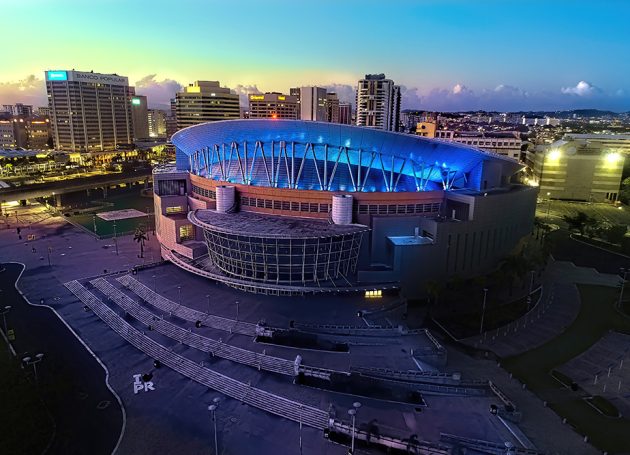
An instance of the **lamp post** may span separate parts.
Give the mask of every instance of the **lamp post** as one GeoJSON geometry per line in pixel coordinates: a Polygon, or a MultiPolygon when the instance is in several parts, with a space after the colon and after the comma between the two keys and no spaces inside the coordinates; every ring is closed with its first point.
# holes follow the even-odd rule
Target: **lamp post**
{"type": "Polygon", "coordinates": [[[0,312],[1,315],[2,313],[3,319],[3,323],[4,331],[5,335],[7,333],[7,329],[6,314],[10,311],[12,307],[10,305],[6,305],[0,312]]]}
{"type": "Polygon", "coordinates": [[[117,233],[116,220],[113,221],[114,235],[114,240],[116,252],[117,255],[119,255],[117,239],[117,233]]]}
{"type": "Polygon", "coordinates": [[[97,234],[96,217],[95,213],[94,215],[93,213],[93,231],[95,235],[97,234]]]}
{"type": "Polygon", "coordinates": [[[213,400],[213,404],[209,405],[207,410],[211,412],[211,417],[213,422],[214,432],[214,436],[215,454],[218,455],[218,442],[217,433],[216,414],[216,410],[220,401],[221,400],[217,397],[216,396],[213,400]]]}
{"type": "Polygon", "coordinates": [[[551,194],[550,192],[547,192],[548,204],[546,216],[547,219],[549,219],[550,215],[551,197],[550,198],[551,194]]]}
{"type": "Polygon", "coordinates": [[[157,288],[156,275],[154,274],[152,275],[154,287],[154,292],[157,293],[157,288]]]}
{"type": "Polygon", "coordinates": [[[36,365],[43,359],[44,355],[43,353],[39,353],[35,355],[35,359],[34,359],[29,356],[24,357],[22,360],[26,365],[32,365],[33,367],[35,379],[36,383],[38,383],[38,378],[37,369],[36,365]]]}
{"type": "Polygon", "coordinates": [[[352,417],[352,426],[351,445],[351,449],[350,453],[354,455],[355,427],[355,423],[356,415],[358,410],[361,406],[361,402],[354,402],[353,404],[353,408],[352,408],[348,410],[348,414],[352,417]]]}
{"type": "Polygon", "coordinates": [[[178,292],[178,305],[182,306],[181,305],[181,286],[177,286],[178,292]]]}
{"type": "Polygon", "coordinates": [[[148,239],[150,228],[150,207],[148,206],[146,207],[147,211],[147,239],[148,239]]]}
{"type": "Polygon", "coordinates": [[[299,445],[300,455],[302,455],[302,412],[303,406],[304,405],[300,404],[299,409],[299,445]]]}
{"type": "Polygon", "coordinates": [[[621,291],[620,292],[618,302],[618,308],[621,309],[622,307],[622,300],[624,292],[625,284],[626,279],[628,271],[630,271],[629,269],[626,269],[622,267],[621,269],[620,267],[620,271],[622,275],[621,291]]]}
{"type": "Polygon", "coordinates": [[[208,294],[205,296],[207,300],[207,313],[209,316],[210,312],[210,295],[208,294]]]}
{"type": "Polygon", "coordinates": [[[236,300],[236,321],[240,320],[239,319],[239,302],[240,301],[236,300]]]}
{"type": "Polygon", "coordinates": [[[485,315],[486,306],[486,302],[488,289],[484,287],[483,291],[484,293],[482,307],[481,321],[480,326],[480,336],[483,332],[483,328],[485,315]]]}

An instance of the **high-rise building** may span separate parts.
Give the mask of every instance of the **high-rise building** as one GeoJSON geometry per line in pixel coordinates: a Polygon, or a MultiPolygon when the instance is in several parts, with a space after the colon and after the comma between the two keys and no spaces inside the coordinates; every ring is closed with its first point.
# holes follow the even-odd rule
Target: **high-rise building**
{"type": "Polygon", "coordinates": [[[337,94],[333,92],[327,93],[326,98],[327,121],[333,123],[339,123],[339,107],[340,103],[337,94]]]}
{"type": "Polygon", "coordinates": [[[26,105],[21,103],[17,103],[13,105],[3,105],[3,111],[4,111],[14,116],[18,116],[29,117],[33,115],[33,105],[26,105]]]}
{"type": "Polygon", "coordinates": [[[17,147],[17,140],[14,129],[14,123],[12,119],[0,119],[0,149],[13,149],[17,147]]]}
{"type": "Polygon", "coordinates": [[[324,122],[327,121],[326,98],[326,89],[324,88],[313,86],[308,86],[306,87],[300,87],[300,118],[303,120],[320,121],[324,122]]]}
{"type": "Polygon", "coordinates": [[[299,120],[301,116],[301,111],[300,104],[301,106],[300,99],[300,88],[298,87],[292,87],[294,88],[290,88],[289,95],[292,96],[296,97],[298,106],[298,110],[297,115],[299,120]]]}
{"type": "Polygon", "coordinates": [[[249,95],[249,118],[259,118],[298,119],[298,111],[299,107],[297,98],[294,96],[281,94],[281,93],[272,92],[263,94],[253,94],[249,95]]]}
{"type": "Polygon", "coordinates": [[[161,138],[165,137],[167,132],[166,123],[166,114],[164,111],[156,109],[149,109],[147,112],[148,119],[149,137],[154,138],[161,138]]]}
{"type": "Polygon", "coordinates": [[[119,147],[131,144],[133,140],[133,129],[130,98],[134,90],[129,86],[127,77],[117,75],[69,70],[46,71],[46,84],[51,112],[50,120],[52,125],[55,147],[61,151],[85,152],[112,151],[119,147]]]}
{"type": "Polygon", "coordinates": [[[391,79],[386,79],[385,74],[367,74],[364,79],[359,80],[357,91],[357,104],[356,125],[384,130],[393,131],[399,131],[400,107],[400,103],[401,95],[399,86],[395,85],[391,79]]]}
{"type": "Polygon", "coordinates": [[[32,117],[25,120],[25,127],[27,146],[29,149],[40,150],[47,149],[50,137],[51,137],[51,126],[48,118],[44,117],[32,117]]]}
{"type": "Polygon", "coordinates": [[[352,124],[352,107],[350,103],[339,102],[339,119],[338,123],[345,124],[349,125],[352,124]]]}
{"type": "Polygon", "coordinates": [[[36,109],[36,115],[44,117],[50,117],[50,113],[51,113],[50,107],[46,106],[47,107],[41,106],[36,109]]]}
{"type": "Polygon", "coordinates": [[[239,95],[232,92],[229,88],[221,87],[218,81],[196,81],[183,89],[185,90],[176,94],[176,108],[177,130],[197,124],[212,121],[236,119],[240,118],[239,95]]]}
{"type": "Polygon", "coordinates": [[[149,138],[149,125],[148,120],[147,97],[142,95],[136,95],[131,98],[131,105],[134,136],[134,140],[136,141],[149,138]]]}

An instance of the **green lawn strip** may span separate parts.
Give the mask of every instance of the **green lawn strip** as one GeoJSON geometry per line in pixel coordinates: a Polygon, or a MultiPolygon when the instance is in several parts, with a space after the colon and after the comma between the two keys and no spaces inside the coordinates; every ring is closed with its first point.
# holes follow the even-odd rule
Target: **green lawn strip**
{"type": "Polygon", "coordinates": [[[0,356],[0,439],[2,447],[2,453],[13,454],[40,454],[47,446],[52,436],[53,428],[51,420],[40,398],[36,386],[26,378],[25,374],[16,360],[8,355],[6,345],[2,342],[0,356]]]}
{"type": "MultiPolygon", "coordinates": [[[[579,393],[569,391],[550,375],[551,371],[584,352],[595,343],[610,330],[615,330],[630,333],[630,319],[622,317],[614,308],[618,290],[612,287],[580,285],[579,289],[582,303],[577,319],[560,335],[544,345],[520,355],[505,359],[502,363],[506,369],[543,399],[548,401],[551,408],[568,422],[581,434],[588,435],[593,444],[603,450],[616,453],[630,451],[630,421],[626,418],[612,419],[601,414],[582,399],[579,393]]],[[[565,375],[564,379],[571,380],[565,375]]]]}

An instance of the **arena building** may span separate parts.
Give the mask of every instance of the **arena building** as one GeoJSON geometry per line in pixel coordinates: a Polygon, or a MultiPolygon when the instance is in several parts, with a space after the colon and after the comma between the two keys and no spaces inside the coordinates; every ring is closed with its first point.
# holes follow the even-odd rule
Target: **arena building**
{"type": "Polygon", "coordinates": [[[154,197],[157,235],[162,247],[162,256],[182,268],[242,290],[279,295],[400,289],[407,298],[424,296],[427,281],[444,279],[456,275],[464,277],[490,270],[531,232],[538,189],[511,182],[522,166],[514,160],[461,145],[414,136],[345,125],[305,121],[261,119],[223,121],[201,124],[180,130],[171,139],[177,150],[175,164],[154,169],[154,197]]]}

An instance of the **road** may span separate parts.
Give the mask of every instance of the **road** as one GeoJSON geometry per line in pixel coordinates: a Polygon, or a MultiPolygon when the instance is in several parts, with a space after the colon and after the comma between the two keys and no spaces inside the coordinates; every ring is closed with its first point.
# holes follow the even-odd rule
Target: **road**
{"type": "MultiPolygon", "coordinates": [[[[117,443],[121,431],[123,415],[119,402],[105,384],[105,370],[53,312],[48,308],[29,305],[16,290],[14,285],[22,269],[20,264],[5,264],[6,271],[0,273],[0,284],[2,305],[12,305],[11,311],[7,315],[7,326],[15,331],[16,339],[13,344],[18,357],[31,356],[41,352],[45,356],[37,368],[42,397],[55,421],[56,435],[48,454],[110,454],[117,443]]],[[[27,369],[28,374],[34,379],[32,369],[27,369]]]]}

